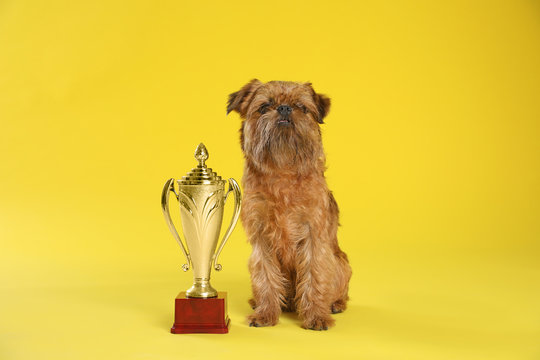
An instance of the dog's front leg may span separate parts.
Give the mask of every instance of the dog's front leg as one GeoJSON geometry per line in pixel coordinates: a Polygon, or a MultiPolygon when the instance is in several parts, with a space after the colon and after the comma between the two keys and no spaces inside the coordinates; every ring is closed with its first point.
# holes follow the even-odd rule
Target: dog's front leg
{"type": "Polygon", "coordinates": [[[330,315],[330,308],[332,301],[329,291],[331,287],[331,275],[330,273],[333,269],[329,256],[332,252],[327,247],[328,241],[318,238],[313,238],[313,234],[311,231],[309,237],[300,242],[297,255],[297,268],[296,305],[299,316],[303,320],[302,327],[315,330],[326,330],[334,324],[334,320],[330,315]]]}
{"type": "Polygon", "coordinates": [[[249,262],[249,267],[251,275],[251,280],[255,306],[253,315],[248,316],[249,325],[257,327],[262,326],[272,326],[277,324],[281,311],[281,307],[284,303],[285,299],[285,279],[282,274],[279,262],[277,258],[276,253],[271,251],[270,246],[263,241],[253,242],[253,250],[249,262]]]}

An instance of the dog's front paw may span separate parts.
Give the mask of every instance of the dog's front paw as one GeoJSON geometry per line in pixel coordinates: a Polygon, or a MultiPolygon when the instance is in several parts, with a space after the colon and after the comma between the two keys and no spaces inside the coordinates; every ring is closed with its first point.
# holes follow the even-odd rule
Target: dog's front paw
{"type": "Polygon", "coordinates": [[[274,316],[262,314],[258,314],[254,313],[256,314],[249,315],[247,319],[250,327],[258,327],[273,326],[277,324],[278,322],[278,318],[274,316]]]}
{"type": "Polygon", "coordinates": [[[303,328],[308,329],[320,331],[323,330],[327,330],[332,326],[334,325],[335,321],[330,317],[316,317],[314,318],[305,320],[302,325],[303,328]]]}

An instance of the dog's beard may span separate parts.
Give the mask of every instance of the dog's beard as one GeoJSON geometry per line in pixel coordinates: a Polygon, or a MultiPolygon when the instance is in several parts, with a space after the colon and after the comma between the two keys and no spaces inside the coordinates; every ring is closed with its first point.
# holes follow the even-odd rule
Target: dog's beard
{"type": "Polygon", "coordinates": [[[261,117],[257,124],[257,128],[255,132],[257,135],[255,140],[252,144],[252,156],[260,164],[267,164],[275,168],[282,169],[301,169],[313,165],[314,161],[318,157],[317,144],[312,141],[310,136],[306,133],[310,129],[304,129],[293,120],[290,124],[284,125],[280,125],[277,120],[268,119],[261,117]]]}

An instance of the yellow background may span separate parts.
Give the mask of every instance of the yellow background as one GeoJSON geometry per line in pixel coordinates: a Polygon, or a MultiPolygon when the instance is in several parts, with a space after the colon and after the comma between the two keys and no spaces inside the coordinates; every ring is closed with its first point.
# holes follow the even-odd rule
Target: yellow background
{"type": "Polygon", "coordinates": [[[540,359],[540,7],[537,1],[243,1],[1,1],[0,8],[0,359],[230,359],[343,358],[366,359],[540,359]],[[232,326],[229,335],[170,335],[175,295],[189,286],[192,274],[181,272],[182,255],[166,226],[159,207],[160,191],[166,179],[183,175],[194,166],[193,151],[202,140],[210,151],[209,165],[223,176],[241,179],[243,160],[238,141],[239,115],[225,115],[225,98],[255,76],[261,80],[312,81],[316,90],[329,95],[334,103],[322,131],[328,162],[327,178],[341,209],[340,243],[353,265],[349,310],[336,316],[337,326],[326,333],[302,330],[296,316],[283,315],[277,327],[258,329],[246,326],[250,288],[247,260],[251,249],[239,225],[222,253],[223,272],[212,274],[215,287],[228,291],[232,326]]]}

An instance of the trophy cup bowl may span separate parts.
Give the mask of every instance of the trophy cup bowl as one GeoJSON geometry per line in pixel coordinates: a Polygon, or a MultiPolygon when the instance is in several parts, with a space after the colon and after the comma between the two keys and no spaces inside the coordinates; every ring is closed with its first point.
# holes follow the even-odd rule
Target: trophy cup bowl
{"type": "MultiPolygon", "coordinates": [[[[208,153],[203,143],[196,148],[195,157],[199,162],[198,166],[190,171],[187,175],[176,181],[173,177],[166,182],[162,192],[161,204],[163,213],[168,226],[173,236],[179,244],[187,262],[182,267],[183,271],[193,270],[193,283],[191,287],[176,298],[175,324],[171,330],[175,333],[198,332],[212,332],[204,327],[209,324],[209,319],[187,319],[193,315],[193,309],[199,307],[199,313],[208,312],[207,308],[211,303],[215,303],[214,307],[223,307],[222,312],[226,315],[226,293],[219,293],[210,285],[210,275],[212,267],[218,272],[223,268],[218,262],[219,256],[232,232],[238,220],[241,206],[241,193],[237,182],[233,178],[228,179],[228,190],[224,191],[227,182],[206,166],[205,162],[208,158],[208,153]],[[186,245],[185,247],[175,227],[169,212],[169,196],[171,192],[175,195],[180,207],[180,216],[186,245]],[[224,212],[224,207],[230,193],[234,193],[235,203],[232,219],[218,248],[218,243],[224,212]],[[192,331],[187,324],[193,325],[195,320],[201,323],[202,331],[192,331]],[[183,310],[182,305],[190,307],[191,311],[183,310]],[[220,306],[220,294],[224,295],[220,306]],[[175,191],[175,182],[179,190],[175,191]],[[187,311],[190,315],[182,314],[187,311]],[[217,298],[212,301],[207,301],[213,298],[217,298]]],[[[223,322],[219,327],[223,331],[223,322]]],[[[219,319],[221,315],[216,315],[219,319]]]]}

